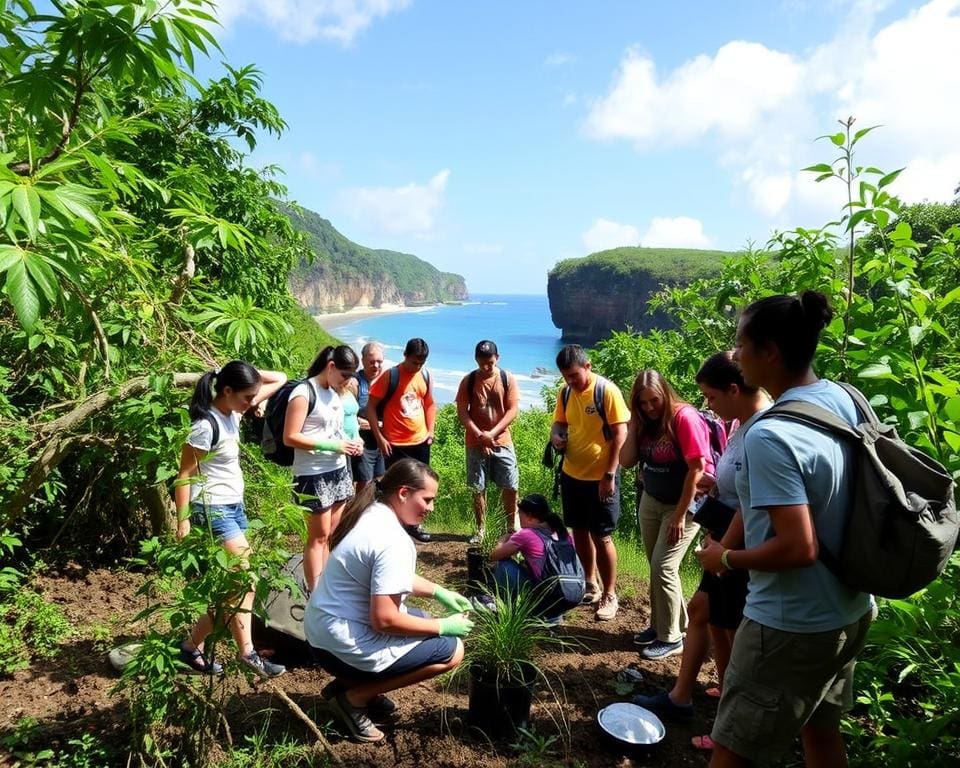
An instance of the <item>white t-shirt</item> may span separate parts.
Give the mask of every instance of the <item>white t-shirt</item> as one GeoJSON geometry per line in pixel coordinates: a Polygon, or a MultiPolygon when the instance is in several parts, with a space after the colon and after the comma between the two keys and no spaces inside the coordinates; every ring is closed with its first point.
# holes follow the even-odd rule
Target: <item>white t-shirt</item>
{"type": "MultiPolygon", "coordinates": [[[[308,413],[301,431],[305,436],[316,441],[325,440],[341,440],[345,439],[344,428],[344,415],[342,403],[338,393],[332,388],[320,387],[313,379],[308,379],[293,389],[289,397],[290,401],[298,397],[305,399],[308,406],[310,401],[309,388],[313,389],[316,401],[313,410],[308,413]]],[[[331,451],[311,451],[295,448],[292,469],[294,476],[316,475],[346,467],[346,458],[343,453],[331,451]]]]}
{"type": "Polygon", "coordinates": [[[210,411],[219,428],[219,439],[215,447],[211,445],[213,430],[211,423],[206,419],[194,420],[187,442],[191,446],[208,452],[199,464],[198,475],[193,478],[190,496],[191,502],[200,502],[208,505],[221,504],[235,504],[243,501],[244,481],[239,462],[239,429],[241,416],[237,412],[226,416],[214,406],[210,411]]]}
{"type": "Polygon", "coordinates": [[[375,630],[370,624],[370,608],[372,595],[401,595],[400,611],[406,612],[405,597],[412,592],[416,565],[416,549],[392,509],[381,503],[375,503],[365,511],[355,526],[331,553],[306,609],[304,624],[305,633],[311,645],[325,650],[356,669],[379,673],[413,649],[423,638],[385,634],[375,630]]]}

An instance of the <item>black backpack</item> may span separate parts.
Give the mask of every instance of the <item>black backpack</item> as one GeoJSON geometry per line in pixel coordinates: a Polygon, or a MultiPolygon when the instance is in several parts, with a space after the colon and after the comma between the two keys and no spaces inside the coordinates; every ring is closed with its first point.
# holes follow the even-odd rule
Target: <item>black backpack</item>
{"type": "Polygon", "coordinates": [[[554,540],[551,534],[539,528],[535,527],[530,529],[536,533],[545,546],[540,581],[535,589],[540,601],[540,611],[547,616],[555,616],[580,605],[585,593],[585,574],[572,540],[569,534],[562,540],[554,540]]]}
{"type": "Polygon", "coordinates": [[[901,441],[893,426],[880,421],[863,394],[849,384],[837,382],[852,398],[858,413],[859,423],[854,427],[829,410],[804,401],[788,401],[776,404],[761,415],[758,420],[773,416],[788,418],[845,439],[853,448],[852,497],[839,552],[832,552],[819,542],[819,559],[841,582],[854,589],[888,598],[904,598],[922,589],[941,574],[956,544],[959,530],[953,479],[943,465],[901,441]]]}
{"type": "MultiPolygon", "coordinates": [[[[261,436],[261,445],[263,456],[272,462],[281,466],[292,466],[294,458],[294,448],[286,445],[283,441],[285,421],[290,395],[295,388],[301,384],[310,381],[307,379],[286,382],[269,399],[266,407],[261,436]]],[[[307,415],[312,412],[316,404],[316,392],[312,384],[308,384],[309,395],[307,415]]]]}
{"type": "MultiPolygon", "coordinates": [[[[377,414],[381,421],[386,403],[393,397],[399,387],[400,371],[399,366],[394,366],[389,371],[389,376],[387,389],[383,397],[377,405],[377,414]]],[[[430,385],[430,376],[429,372],[426,368],[422,368],[420,372],[424,379],[426,385],[429,391],[430,385]]]]}

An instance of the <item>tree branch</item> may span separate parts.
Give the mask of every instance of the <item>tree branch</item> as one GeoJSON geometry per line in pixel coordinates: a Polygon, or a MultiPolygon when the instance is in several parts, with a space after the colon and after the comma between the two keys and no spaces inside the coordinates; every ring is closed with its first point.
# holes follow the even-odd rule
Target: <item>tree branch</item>
{"type": "Polygon", "coordinates": [[[187,236],[186,227],[181,225],[179,233],[182,247],[183,265],[181,271],[175,280],[173,289],[170,300],[171,304],[178,305],[180,304],[187,289],[195,274],[195,252],[192,244],[188,241],[187,236]]]}

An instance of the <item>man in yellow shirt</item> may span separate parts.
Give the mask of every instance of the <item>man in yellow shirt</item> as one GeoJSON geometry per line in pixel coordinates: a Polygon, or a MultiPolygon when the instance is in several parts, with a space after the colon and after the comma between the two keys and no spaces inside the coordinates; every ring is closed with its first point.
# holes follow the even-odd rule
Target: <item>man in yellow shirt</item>
{"type": "Polygon", "coordinates": [[[558,394],[551,437],[554,448],[564,453],[561,481],[561,493],[564,521],[573,531],[575,546],[587,578],[586,603],[598,603],[595,616],[598,621],[613,620],[618,610],[616,591],[617,555],[612,536],[619,517],[619,454],[626,437],[630,414],[622,395],[616,385],[592,372],[590,362],[580,345],[566,345],[557,355],[557,365],[566,384],[558,394]]]}

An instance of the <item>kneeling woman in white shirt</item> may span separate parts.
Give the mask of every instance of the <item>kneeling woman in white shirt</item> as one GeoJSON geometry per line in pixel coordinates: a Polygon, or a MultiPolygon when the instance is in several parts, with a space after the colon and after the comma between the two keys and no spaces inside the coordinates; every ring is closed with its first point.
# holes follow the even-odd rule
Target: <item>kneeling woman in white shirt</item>
{"type": "Polygon", "coordinates": [[[473,626],[465,613],[471,606],[466,598],[416,574],[416,549],[410,537],[403,535],[405,526],[419,526],[433,508],[439,477],[429,466],[408,458],[395,463],[376,484],[369,484],[349,504],[331,538],[329,558],[307,606],[304,626],[308,641],[317,651],[318,663],[336,679],[323,692],[355,740],[373,742],[385,736],[368,717],[392,712],[395,707],[383,694],[434,677],[455,668],[463,659],[464,649],[461,639],[473,626]],[[454,614],[438,619],[404,604],[408,595],[434,598],[454,614]]]}

